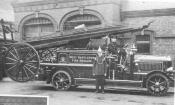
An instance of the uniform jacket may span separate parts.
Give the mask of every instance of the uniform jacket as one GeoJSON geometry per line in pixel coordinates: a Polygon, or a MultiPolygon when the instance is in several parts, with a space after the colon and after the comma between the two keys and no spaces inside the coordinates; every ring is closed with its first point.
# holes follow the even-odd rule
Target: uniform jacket
{"type": "Polygon", "coordinates": [[[108,49],[109,53],[116,54],[118,54],[118,48],[120,48],[121,47],[119,43],[115,42],[111,42],[108,46],[108,49]]]}
{"type": "Polygon", "coordinates": [[[93,71],[92,71],[94,75],[105,75],[107,70],[107,64],[105,59],[103,55],[100,57],[98,56],[96,60],[94,62],[93,71]]]}

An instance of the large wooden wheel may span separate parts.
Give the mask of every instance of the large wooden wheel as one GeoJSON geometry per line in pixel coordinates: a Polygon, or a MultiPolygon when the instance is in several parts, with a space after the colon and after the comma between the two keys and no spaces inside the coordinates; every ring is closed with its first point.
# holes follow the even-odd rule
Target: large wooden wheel
{"type": "Polygon", "coordinates": [[[5,71],[8,77],[9,77],[14,80],[18,82],[25,82],[34,79],[36,74],[38,73],[39,67],[39,57],[37,52],[31,45],[24,43],[15,43],[17,44],[13,44],[6,53],[5,56],[5,61],[4,63],[5,67],[5,71]]]}

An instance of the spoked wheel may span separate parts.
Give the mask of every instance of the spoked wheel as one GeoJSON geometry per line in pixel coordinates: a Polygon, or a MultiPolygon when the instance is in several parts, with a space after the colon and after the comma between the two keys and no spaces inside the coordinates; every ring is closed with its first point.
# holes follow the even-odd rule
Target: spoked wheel
{"type": "Polygon", "coordinates": [[[166,95],[169,88],[169,83],[168,78],[164,75],[160,73],[156,73],[151,75],[150,75],[147,80],[146,83],[147,88],[149,93],[152,95],[157,96],[161,96],[166,95]]]}
{"type": "Polygon", "coordinates": [[[6,53],[5,56],[5,61],[4,63],[5,67],[5,71],[8,77],[9,77],[15,81],[20,82],[25,82],[34,79],[36,74],[38,73],[39,67],[39,57],[37,52],[31,45],[24,43],[17,43],[13,45],[12,45],[6,53]]]}
{"type": "Polygon", "coordinates": [[[68,72],[64,71],[58,71],[55,73],[54,74],[52,78],[52,83],[53,87],[57,90],[68,90],[70,88],[72,80],[71,82],[71,76],[68,72]]]}

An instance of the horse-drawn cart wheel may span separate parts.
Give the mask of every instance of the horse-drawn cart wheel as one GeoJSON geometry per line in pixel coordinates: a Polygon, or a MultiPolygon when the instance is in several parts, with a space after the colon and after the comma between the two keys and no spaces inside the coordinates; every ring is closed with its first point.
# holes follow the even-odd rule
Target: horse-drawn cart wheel
{"type": "Polygon", "coordinates": [[[148,92],[152,95],[157,96],[161,96],[166,95],[169,88],[169,83],[168,78],[164,75],[160,73],[153,73],[155,74],[151,74],[148,78],[146,82],[146,86],[148,90],[148,92]]]}
{"type": "Polygon", "coordinates": [[[31,45],[24,43],[15,43],[17,44],[13,44],[6,53],[5,56],[5,64],[4,62],[5,67],[5,71],[8,77],[9,77],[14,80],[18,82],[25,82],[34,79],[35,75],[38,73],[39,65],[39,57],[37,52],[31,45]]]}
{"type": "Polygon", "coordinates": [[[71,84],[71,76],[68,72],[64,71],[58,71],[55,73],[54,74],[52,77],[52,83],[53,87],[57,90],[68,90],[70,88],[71,84]]]}

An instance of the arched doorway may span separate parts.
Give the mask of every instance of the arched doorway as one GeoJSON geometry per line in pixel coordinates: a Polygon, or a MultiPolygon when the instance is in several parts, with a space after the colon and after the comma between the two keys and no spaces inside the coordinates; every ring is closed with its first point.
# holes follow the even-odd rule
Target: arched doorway
{"type": "Polygon", "coordinates": [[[77,15],[76,15],[68,18],[65,22],[63,26],[63,30],[65,31],[66,30],[71,30],[75,28],[76,26],[84,24],[87,28],[88,27],[97,25],[101,25],[101,21],[98,17],[91,14],[87,14],[79,15],[81,14],[77,15]]]}
{"type": "Polygon", "coordinates": [[[54,32],[54,28],[53,24],[50,20],[46,18],[41,17],[39,18],[34,18],[27,20],[24,24],[23,34],[25,38],[37,37],[41,37],[52,33],[54,32]]]}
{"type": "Polygon", "coordinates": [[[37,17],[36,14],[32,14],[27,16],[22,19],[19,25],[19,30],[22,40],[31,40],[29,39],[33,40],[35,38],[47,37],[51,34],[55,32],[56,32],[57,24],[57,22],[50,16],[46,14],[40,13],[38,13],[37,17]]]}
{"type": "Polygon", "coordinates": [[[62,31],[73,30],[76,26],[83,25],[83,23],[86,27],[97,26],[97,27],[100,26],[104,25],[105,21],[104,23],[104,19],[103,16],[99,13],[95,11],[91,10],[85,10],[87,9],[83,10],[83,14],[82,12],[81,14],[79,10],[70,12],[71,13],[67,13],[62,19],[60,23],[60,30],[62,31]]]}

